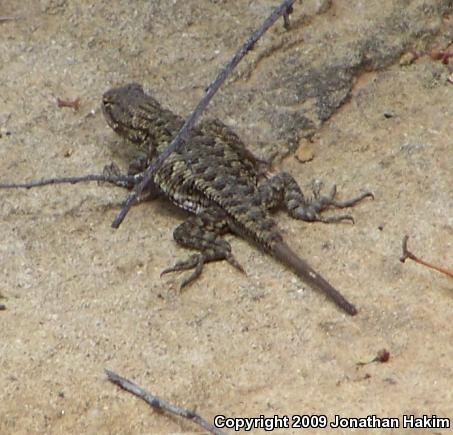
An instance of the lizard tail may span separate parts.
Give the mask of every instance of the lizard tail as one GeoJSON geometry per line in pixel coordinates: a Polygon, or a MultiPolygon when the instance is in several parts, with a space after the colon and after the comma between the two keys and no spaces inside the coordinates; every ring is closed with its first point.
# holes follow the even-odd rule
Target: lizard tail
{"type": "Polygon", "coordinates": [[[298,256],[285,242],[281,241],[272,246],[272,255],[285,265],[292,268],[295,273],[303,280],[309,284],[319,289],[335,302],[336,305],[352,316],[357,314],[357,310],[355,306],[349,302],[346,298],[318,273],[305,261],[298,256]]]}

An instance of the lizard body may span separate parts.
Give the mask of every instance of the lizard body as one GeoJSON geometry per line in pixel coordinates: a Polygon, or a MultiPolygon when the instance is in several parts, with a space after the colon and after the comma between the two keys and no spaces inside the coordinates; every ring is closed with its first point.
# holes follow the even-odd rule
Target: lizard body
{"type": "MultiPolygon", "coordinates": [[[[211,261],[226,260],[239,270],[244,271],[232,254],[230,244],[220,236],[230,231],[254,243],[293,270],[303,280],[322,291],[347,313],[354,315],[358,312],[336,289],[295,253],[290,248],[283,239],[280,231],[268,211],[282,205],[293,218],[309,221],[332,222],[352,218],[349,214],[326,218],[320,215],[321,211],[330,206],[341,208],[352,206],[372,193],[366,191],[352,200],[341,202],[334,199],[335,187],[329,196],[320,196],[317,191],[313,200],[307,200],[291,174],[281,172],[261,183],[260,168],[263,162],[253,156],[234,132],[218,120],[207,120],[193,128],[181,150],[171,154],[154,175],[150,189],[167,197],[175,204],[194,214],[174,230],[174,238],[180,245],[200,251],[187,260],[178,262],[174,267],[166,269],[163,273],[182,270],[194,269],[193,273],[181,283],[183,287],[200,275],[204,264],[211,261]]],[[[114,131],[138,146],[147,156],[140,166],[135,165],[133,171],[142,170],[160,154],[175,136],[183,124],[183,119],[169,110],[164,108],[152,97],[144,93],[143,89],[139,84],[133,83],[123,87],[109,90],[104,94],[102,107],[105,118],[114,131]]]]}

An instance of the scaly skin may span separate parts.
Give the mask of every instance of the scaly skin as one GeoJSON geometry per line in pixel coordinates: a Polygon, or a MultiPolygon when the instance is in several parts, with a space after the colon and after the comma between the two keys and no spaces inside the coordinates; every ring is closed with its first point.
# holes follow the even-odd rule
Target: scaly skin
{"type": "MultiPolygon", "coordinates": [[[[291,175],[282,172],[261,183],[263,162],[254,157],[235,133],[218,120],[207,120],[194,128],[180,151],[171,154],[154,176],[152,188],[170,199],[174,204],[194,214],[174,231],[174,239],[182,245],[199,251],[187,260],[178,262],[174,267],[167,269],[162,273],[183,270],[194,269],[193,273],[182,282],[183,287],[199,276],[205,263],[211,261],[226,260],[238,269],[244,271],[231,253],[231,246],[220,236],[229,231],[245,238],[271,254],[311,285],[321,290],[348,314],[355,315],[358,311],[337,290],[288,247],[268,210],[280,206],[284,206],[292,217],[308,221],[333,222],[353,218],[348,215],[325,218],[319,214],[329,206],[340,208],[352,206],[372,193],[365,192],[350,201],[340,202],[335,200],[335,189],[327,196],[321,196],[317,190],[313,200],[307,200],[291,175]]],[[[147,157],[141,164],[142,168],[148,164],[168,146],[183,124],[183,119],[161,106],[155,99],[145,93],[140,85],[133,83],[120,88],[112,89],[104,94],[102,107],[105,118],[114,131],[134,143],[147,157]]],[[[135,165],[134,172],[141,169],[135,165]]]]}

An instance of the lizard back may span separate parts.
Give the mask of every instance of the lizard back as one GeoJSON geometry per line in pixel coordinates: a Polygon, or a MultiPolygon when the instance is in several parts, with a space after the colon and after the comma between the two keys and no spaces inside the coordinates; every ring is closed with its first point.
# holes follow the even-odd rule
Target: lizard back
{"type": "MultiPolygon", "coordinates": [[[[185,144],[178,151],[171,154],[154,176],[154,182],[166,197],[178,206],[196,214],[211,205],[218,205],[229,217],[231,230],[270,249],[275,242],[282,241],[276,224],[264,208],[257,188],[258,176],[256,165],[244,145],[237,136],[222,140],[222,125],[217,120],[217,124],[202,123],[191,130],[185,144]]],[[[146,153],[150,162],[160,154],[169,144],[183,125],[183,119],[169,110],[165,109],[152,97],[144,93],[140,84],[131,84],[105,93],[103,103],[103,110],[108,123],[118,134],[135,143],[146,153]]],[[[230,130],[223,133],[233,135],[230,130]]]]}

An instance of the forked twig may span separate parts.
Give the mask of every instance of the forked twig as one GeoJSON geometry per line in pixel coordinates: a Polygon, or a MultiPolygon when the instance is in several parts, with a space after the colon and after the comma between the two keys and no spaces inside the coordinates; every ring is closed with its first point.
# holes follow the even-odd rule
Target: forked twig
{"type": "Polygon", "coordinates": [[[107,375],[109,381],[119,386],[125,390],[141,398],[152,407],[192,421],[211,433],[217,435],[225,435],[225,433],[221,431],[214,426],[198,414],[193,411],[183,408],[174,405],[143,389],[134,383],[126,379],[111,371],[106,369],[105,372],[107,375]]]}
{"type": "Polygon", "coordinates": [[[433,264],[425,261],[419,258],[409,251],[407,247],[407,242],[410,236],[406,235],[403,239],[402,244],[403,254],[401,258],[400,256],[400,261],[404,263],[407,258],[411,259],[416,262],[430,268],[442,273],[453,279],[453,271],[433,264]]]}
{"type": "Polygon", "coordinates": [[[198,117],[207,106],[214,95],[228,76],[233,70],[244,56],[251,50],[260,38],[274,23],[281,15],[285,15],[285,27],[289,26],[289,15],[292,10],[292,6],[295,0],[284,0],[272,13],[257,30],[255,30],[242,47],[240,47],[233,57],[220,72],[217,77],[206,89],[205,94],[171,143],[145,171],[143,180],[128,196],[121,210],[116,217],[112,224],[112,228],[118,228],[124,219],[126,215],[152,177],[167,157],[181,147],[189,132],[198,117]]]}

